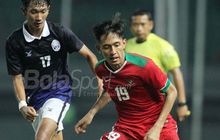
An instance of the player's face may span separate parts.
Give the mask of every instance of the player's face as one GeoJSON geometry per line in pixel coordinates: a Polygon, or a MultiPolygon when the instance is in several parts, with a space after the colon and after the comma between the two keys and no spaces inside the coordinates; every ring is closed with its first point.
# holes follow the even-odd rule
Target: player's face
{"type": "Polygon", "coordinates": [[[27,24],[29,28],[30,31],[33,32],[42,31],[44,26],[45,21],[49,13],[49,7],[46,2],[43,2],[31,1],[29,5],[26,9],[25,11],[24,9],[24,13],[27,19],[27,24]]]}
{"type": "Polygon", "coordinates": [[[103,56],[106,60],[109,65],[110,65],[112,69],[116,70],[118,69],[124,64],[125,60],[125,55],[124,51],[125,49],[126,41],[127,40],[123,39],[116,34],[111,33],[106,36],[102,35],[100,43],[99,48],[103,56]]]}
{"type": "Polygon", "coordinates": [[[131,31],[135,37],[136,37],[138,42],[142,42],[145,41],[147,37],[151,31],[153,27],[153,22],[151,19],[150,21],[147,15],[136,15],[138,16],[133,16],[131,19],[131,31]]]}

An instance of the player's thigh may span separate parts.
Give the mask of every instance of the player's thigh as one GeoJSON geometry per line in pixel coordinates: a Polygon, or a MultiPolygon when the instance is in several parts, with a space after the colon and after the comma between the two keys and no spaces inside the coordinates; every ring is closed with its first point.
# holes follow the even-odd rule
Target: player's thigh
{"type": "Polygon", "coordinates": [[[63,119],[65,116],[69,108],[69,103],[67,103],[59,99],[54,98],[47,100],[44,104],[37,112],[39,115],[36,119],[32,124],[33,128],[34,128],[35,132],[37,132],[44,118],[48,118],[52,120],[58,125],[56,129],[55,128],[56,132],[58,132],[63,130],[63,122],[62,124],[63,119]]]}
{"type": "Polygon", "coordinates": [[[100,140],[132,140],[127,134],[117,131],[113,131],[115,130],[112,131],[107,133],[102,136],[101,136],[100,140]]]}
{"type": "Polygon", "coordinates": [[[36,133],[35,139],[38,140],[42,140],[51,139],[54,135],[56,131],[55,131],[57,127],[57,123],[53,120],[49,118],[43,118],[40,124],[37,132],[36,133]]]}

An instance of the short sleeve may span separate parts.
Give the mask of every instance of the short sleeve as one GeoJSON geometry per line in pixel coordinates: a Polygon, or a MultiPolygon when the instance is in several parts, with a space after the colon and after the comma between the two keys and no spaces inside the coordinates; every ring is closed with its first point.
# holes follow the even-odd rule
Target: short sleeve
{"type": "Polygon", "coordinates": [[[63,31],[62,35],[62,39],[65,47],[69,53],[75,52],[80,50],[84,44],[83,43],[71,30],[67,28],[62,26],[62,33],[63,31]]]}
{"type": "Polygon", "coordinates": [[[6,42],[5,48],[6,46],[6,59],[8,74],[11,75],[17,75],[22,73],[23,71],[23,66],[21,60],[21,56],[19,55],[19,51],[20,51],[18,47],[15,46],[17,45],[12,45],[12,44],[8,39],[6,42]]]}
{"type": "Polygon", "coordinates": [[[161,60],[164,67],[166,71],[169,71],[175,68],[180,67],[181,64],[180,63],[179,57],[177,52],[176,51],[173,46],[167,43],[168,44],[164,44],[165,46],[163,48],[162,53],[162,57],[161,59],[163,60],[161,60]]]}
{"type": "Polygon", "coordinates": [[[167,74],[165,74],[160,70],[161,69],[157,67],[152,60],[149,60],[145,67],[144,68],[142,72],[143,74],[142,73],[142,78],[146,84],[152,87],[157,90],[159,90],[164,93],[168,88],[170,84],[170,82],[166,75],[167,74]]]}
{"type": "Polygon", "coordinates": [[[103,80],[103,89],[107,91],[108,89],[108,85],[110,81],[110,78],[102,75],[104,73],[100,71],[102,71],[100,67],[98,65],[100,64],[97,63],[96,65],[95,72],[98,77],[99,78],[103,80]]]}

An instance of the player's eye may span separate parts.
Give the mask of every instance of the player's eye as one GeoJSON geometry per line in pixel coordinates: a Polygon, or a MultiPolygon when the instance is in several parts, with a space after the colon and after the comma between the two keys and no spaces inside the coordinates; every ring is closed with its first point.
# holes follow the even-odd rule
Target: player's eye
{"type": "Polygon", "coordinates": [[[132,23],[132,26],[137,27],[139,25],[136,23],[132,23]]]}
{"type": "Polygon", "coordinates": [[[47,9],[45,9],[40,12],[42,13],[46,13],[47,11],[47,9]]]}
{"type": "Polygon", "coordinates": [[[31,10],[30,13],[32,14],[36,14],[38,12],[35,10],[31,10]]]}
{"type": "Polygon", "coordinates": [[[141,23],[141,26],[145,26],[146,24],[145,23],[141,23]]]}
{"type": "Polygon", "coordinates": [[[107,49],[111,47],[111,45],[103,45],[102,47],[103,49],[107,49]]]}
{"type": "Polygon", "coordinates": [[[119,47],[121,45],[119,44],[121,43],[118,42],[114,43],[115,48],[116,47],[119,47]]]}

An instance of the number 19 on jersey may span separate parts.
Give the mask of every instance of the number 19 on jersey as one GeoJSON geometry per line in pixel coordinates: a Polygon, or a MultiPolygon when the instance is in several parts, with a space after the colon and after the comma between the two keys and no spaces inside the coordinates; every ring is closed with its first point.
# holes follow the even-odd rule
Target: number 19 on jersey
{"type": "Polygon", "coordinates": [[[116,87],[115,90],[117,94],[118,100],[121,101],[129,100],[130,98],[130,97],[126,88],[124,87],[116,87]]]}

